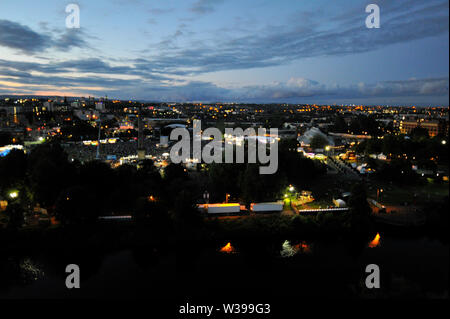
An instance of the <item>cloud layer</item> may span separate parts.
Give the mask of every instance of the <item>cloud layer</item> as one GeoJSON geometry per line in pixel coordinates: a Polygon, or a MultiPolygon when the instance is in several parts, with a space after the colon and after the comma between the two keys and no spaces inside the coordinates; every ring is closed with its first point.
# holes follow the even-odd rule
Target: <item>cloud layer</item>
{"type": "Polygon", "coordinates": [[[46,33],[39,33],[24,25],[8,20],[0,20],[0,46],[2,46],[17,50],[26,55],[30,55],[42,52],[53,48],[54,49],[63,51],[67,51],[75,47],[88,47],[87,42],[83,39],[86,37],[82,30],[67,29],[57,36],[46,33]]]}
{"type": "MultiPolygon", "coordinates": [[[[298,13],[298,19],[286,21],[268,21],[255,27],[245,27],[245,21],[237,33],[223,29],[211,30],[208,37],[198,39],[188,23],[180,23],[171,36],[161,40],[149,49],[118,58],[107,58],[105,52],[98,52],[95,43],[100,40],[84,29],[50,30],[43,22],[40,32],[12,20],[0,19],[0,53],[3,46],[17,53],[14,59],[0,58],[0,93],[21,93],[28,94],[45,90],[100,95],[153,100],[238,100],[265,101],[302,100],[306,98],[368,98],[373,97],[448,96],[448,70],[444,70],[441,77],[395,81],[362,82],[350,85],[326,84],[304,78],[301,74],[281,82],[272,83],[268,78],[265,85],[242,85],[232,88],[209,81],[197,81],[196,77],[222,71],[236,71],[254,69],[285,66],[306,58],[337,57],[377,51],[395,45],[447,34],[449,28],[448,1],[432,0],[425,2],[414,0],[404,0],[392,1],[382,0],[377,2],[382,8],[382,28],[368,31],[361,18],[364,7],[357,7],[338,12],[325,8],[315,11],[298,13]],[[88,52],[87,57],[70,55],[74,48],[82,48],[88,52]],[[51,53],[45,60],[39,57],[51,53]],[[329,20],[321,24],[324,18],[329,20]]],[[[223,0],[195,0],[184,9],[200,19],[216,14],[227,3],[223,0]]],[[[167,15],[182,9],[170,7],[159,7],[146,10],[153,15],[167,15]]]]}

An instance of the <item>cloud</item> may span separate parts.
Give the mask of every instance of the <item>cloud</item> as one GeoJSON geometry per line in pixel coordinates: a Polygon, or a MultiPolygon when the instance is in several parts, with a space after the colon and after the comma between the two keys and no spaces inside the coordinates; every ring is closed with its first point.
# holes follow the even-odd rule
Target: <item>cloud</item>
{"type": "Polygon", "coordinates": [[[131,64],[114,66],[97,58],[90,58],[86,59],[81,59],[69,60],[58,62],[46,63],[11,61],[0,59],[0,75],[5,75],[5,72],[15,73],[20,72],[28,72],[23,74],[28,74],[33,71],[45,74],[45,76],[51,77],[61,73],[70,73],[81,74],[91,73],[101,75],[108,75],[120,77],[127,76],[131,76],[140,77],[144,80],[164,81],[169,79],[168,77],[158,73],[146,64],[141,66],[139,60],[135,60],[134,64],[131,64]]]}
{"type": "Polygon", "coordinates": [[[446,78],[414,79],[399,81],[384,81],[373,83],[360,83],[346,86],[332,85],[326,85],[310,80],[302,78],[292,78],[286,82],[260,86],[249,86],[237,90],[238,95],[240,100],[257,100],[261,101],[288,100],[299,100],[306,97],[315,98],[333,98],[337,99],[356,98],[401,97],[407,97],[414,96],[418,97],[433,96],[448,96],[449,92],[449,80],[447,76],[446,78]]]}
{"type": "Polygon", "coordinates": [[[198,14],[204,14],[211,13],[215,11],[215,7],[223,3],[225,1],[223,0],[198,0],[191,6],[190,10],[198,14]]]}
{"type": "MultiPolygon", "coordinates": [[[[47,61],[35,54],[49,50],[65,52],[74,48],[90,48],[92,37],[79,29],[56,30],[41,22],[40,33],[16,22],[0,19],[0,46],[11,48],[44,62],[31,62],[0,60],[0,88],[2,92],[15,90],[12,84],[19,83],[27,86],[16,90],[35,92],[42,86],[48,86],[54,91],[62,87],[66,91],[79,92],[79,87],[93,95],[103,95],[109,89],[108,95],[120,98],[129,98],[158,100],[201,101],[298,101],[321,98],[344,99],[351,98],[408,97],[448,97],[448,77],[371,83],[360,83],[344,86],[323,84],[313,80],[297,77],[284,82],[277,82],[264,85],[229,88],[207,82],[189,81],[189,76],[221,71],[252,69],[286,65],[294,61],[310,57],[337,56],[373,51],[392,45],[448,33],[448,1],[434,0],[423,2],[407,0],[387,1],[382,7],[381,29],[367,29],[364,25],[364,7],[358,7],[356,11],[346,10],[346,14],[329,12],[327,8],[315,13],[304,13],[301,19],[284,21],[268,21],[264,27],[243,27],[236,32],[236,27],[209,31],[207,38],[190,30],[196,26],[180,24],[168,37],[162,36],[152,48],[139,57],[129,56],[115,60],[102,57],[94,58],[92,54],[85,58],[58,60],[49,55],[47,61]],[[324,16],[329,20],[325,23],[321,21],[324,16]]],[[[204,14],[213,12],[224,0],[198,0],[190,8],[194,13],[204,14]]],[[[155,15],[168,13],[170,9],[149,9],[155,15]]]]}
{"type": "Polygon", "coordinates": [[[84,38],[87,38],[86,34],[80,29],[66,29],[66,31],[53,41],[53,45],[57,50],[64,51],[68,51],[75,47],[82,48],[88,48],[90,47],[84,38]]]}
{"type": "Polygon", "coordinates": [[[47,35],[38,33],[34,31],[28,27],[15,22],[10,21],[6,20],[0,20],[0,46],[3,46],[19,50],[26,54],[34,53],[34,52],[45,49],[51,41],[51,37],[47,35]]]}
{"type": "MultiPolygon", "coordinates": [[[[367,29],[364,24],[362,10],[358,10],[357,21],[355,16],[351,15],[352,24],[348,22],[350,18],[345,19],[341,16],[335,22],[331,13],[327,18],[334,23],[326,29],[320,24],[305,24],[301,21],[296,23],[276,26],[271,25],[230,38],[229,30],[222,34],[217,34],[212,41],[198,41],[195,46],[182,47],[166,45],[173,42],[168,40],[160,45],[164,45],[164,54],[148,57],[148,62],[160,71],[178,75],[191,75],[228,70],[236,70],[285,65],[293,61],[311,57],[332,56],[340,56],[374,51],[394,44],[403,43],[445,34],[449,31],[448,8],[448,1],[437,1],[421,2],[399,1],[399,4],[388,6],[387,11],[383,12],[381,29],[367,29]],[[407,3],[411,7],[404,7],[407,3]]],[[[199,8],[205,1],[197,1],[199,8]]],[[[204,7],[200,12],[209,12],[204,7]]]]}
{"type": "MultiPolygon", "coordinates": [[[[448,17],[448,1],[434,1],[422,2],[406,0],[393,3],[387,2],[383,5],[381,29],[367,29],[362,18],[365,14],[361,8],[355,12],[351,10],[345,15],[326,12],[313,18],[314,22],[326,15],[330,21],[334,21],[332,25],[300,21],[274,26],[272,20],[269,25],[258,29],[254,28],[234,34],[227,30],[223,30],[208,40],[192,39],[193,33],[181,25],[174,33],[150,47],[153,55],[139,58],[139,68],[150,69],[155,73],[177,76],[187,76],[222,71],[270,67],[289,64],[293,61],[310,57],[337,56],[374,51],[394,44],[407,42],[448,33],[449,26],[448,17]]],[[[51,48],[61,51],[67,51],[75,47],[88,48],[87,35],[80,30],[67,30],[59,36],[46,33],[40,34],[25,26],[5,20],[0,20],[5,25],[10,26],[0,32],[0,45],[18,49],[28,54],[51,48]]],[[[199,13],[210,12],[224,0],[198,0],[190,8],[199,13]]],[[[163,9],[153,8],[154,12],[160,14],[172,9],[163,9]]],[[[148,54],[149,50],[139,51],[148,54]]]]}
{"type": "Polygon", "coordinates": [[[50,66],[45,67],[47,72],[52,72],[56,73],[61,72],[71,72],[88,73],[115,74],[133,74],[134,68],[127,66],[113,66],[97,58],[90,58],[84,59],[70,60],[54,63],[50,66]]]}
{"type": "Polygon", "coordinates": [[[294,102],[327,100],[340,101],[354,99],[399,98],[404,97],[440,98],[441,102],[447,100],[449,93],[449,77],[421,79],[411,79],[399,81],[384,81],[373,83],[357,83],[350,85],[326,85],[313,80],[299,77],[294,77],[284,82],[275,82],[264,85],[257,85],[234,88],[221,87],[213,83],[197,81],[177,80],[154,72],[145,61],[137,60],[131,65],[114,66],[99,59],[84,59],[48,64],[0,60],[0,89],[4,92],[30,92],[42,90],[43,85],[46,90],[70,92],[80,92],[81,87],[86,94],[101,96],[107,92],[109,96],[120,98],[130,98],[143,100],[176,101],[229,101],[252,102],[294,102]],[[38,71],[44,75],[31,74],[32,71],[38,71]],[[77,73],[77,76],[67,76],[73,73],[77,73]],[[124,79],[123,75],[132,76],[124,79]],[[13,86],[16,82],[19,86],[13,86]]]}
{"type": "Polygon", "coordinates": [[[152,8],[148,10],[151,14],[156,15],[161,15],[171,13],[175,11],[175,9],[173,8],[152,8]]]}
{"type": "MultiPolygon", "coordinates": [[[[12,61],[0,59],[0,81],[9,83],[4,85],[10,87],[12,83],[18,83],[32,89],[41,85],[52,86],[55,90],[61,87],[70,88],[83,87],[92,89],[87,89],[91,95],[102,95],[106,89],[110,91],[109,95],[125,98],[129,95],[138,99],[185,101],[195,100],[202,101],[274,101],[295,101],[307,98],[350,98],[432,96],[437,97],[448,97],[448,77],[423,79],[411,79],[400,81],[387,81],[372,83],[358,83],[351,85],[326,85],[313,80],[299,77],[294,77],[284,82],[275,82],[264,85],[246,86],[235,88],[221,87],[213,83],[196,81],[190,81],[183,77],[175,77],[170,74],[164,74],[162,70],[173,69],[175,74],[196,72],[193,68],[202,68],[197,64],[186,64],[184,70],[178,60],[163,64],[151,63],[146,59],[136,59],[119,63],[118,61],[110,62],[97,58],[88,58],[60,61],[47,63],[12,61]],[[105,88],[100,92],[99,87],[105,88]]],[[[231,55],[223,59],[215,62],[215,57],[209,57],[209,67],[218,63],[235,62],[235,57],[231,55]]],[[[195,59],[197,53],[183,57],[189,59],[195,59]]],[[[245,59],[239,63],[251,63],[245,59]]]]}
{"type": "Polygon", "coordinates": [[[59,51],[68,51],[74,47],[83,48],[88,48],[89,46],[85,39],[88,37],[84,31],[80,29],[66,29],[62,32],[57,32],[53,30],[54,33],[59,33],[59,35],[53,34],[50,33],[45,23],[40,25],[47,32],[43,33],[39,33],[24,25],[8,20],[0,20],[0,46],[7,47],[18,50],[27,55],[31,55],[53,48],[59,51]]]}
{"type": "Polygon", "coordinates": [[[391,81],[379,82],[373,85],[369,85],[365,84],[359,85],[356,93],[367,96],[411,96],[409,95],[418,96],[426,96],[435,95],[444,96],[449,94],[449,78],[432,78],[430,79],[413,79],[402,81],[391,81]]]}

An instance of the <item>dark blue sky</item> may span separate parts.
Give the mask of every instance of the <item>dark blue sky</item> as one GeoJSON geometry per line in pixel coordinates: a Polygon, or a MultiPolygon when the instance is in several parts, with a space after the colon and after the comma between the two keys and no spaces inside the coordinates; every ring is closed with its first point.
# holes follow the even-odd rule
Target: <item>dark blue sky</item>
{"type": "Polygon", "coordinates": [[[95,96],[107,95],[111,98],[174,101],[237,101],[262,102],[448,105],[449,51],[448,1],[390,0],[378,1],[342,0],[337,1],[307,0],[179,0],[164,1],[114,0],[68,2],[55,0],[26,1],[22,0],[1,0],[0,5],[0,94],[25,94],[95,96]],[[378,30],[365,28],[366,6],[371,3],[379,4],[381,12],[381,26],[378,30]],[[65,6],[74,2],[80,6],[80,29],[67,29],[65,6]]]}

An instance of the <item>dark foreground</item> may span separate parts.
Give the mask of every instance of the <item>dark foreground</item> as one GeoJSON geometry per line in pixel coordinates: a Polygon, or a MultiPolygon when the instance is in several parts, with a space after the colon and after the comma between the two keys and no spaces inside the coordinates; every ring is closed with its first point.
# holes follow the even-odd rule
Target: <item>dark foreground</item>
{"type": "Polygon", "coordinates": [[[448,268],[449,264],[448,243],[426,235],[398,234],[397,230],[380,230],[379,235],[368,238],[341,236],[322,238],[278,238],[266,239],[256,238],[196,240],[148,240],[127,232],[116,235],[112,230],[100,240],[83,240],[79,234],[63,242],[54,234],[29,245],[3,243],[0,259],[0,298],[63,298],[104,298],[127,299],[142,298],[156,300],[233,300],[237,302],[267,302],[271,300],[317,298],[350,299],[381,298],[385,299],[400,298],[448,298],[448,268]],[[365,267],[369,264],[377,264],[381,270],[381,290],[368,290],[365,286],[365,267]],[[65,286],[65,267],[69,264],[79,264],[81,271],[81,289],[68,290],[65,286]]]}

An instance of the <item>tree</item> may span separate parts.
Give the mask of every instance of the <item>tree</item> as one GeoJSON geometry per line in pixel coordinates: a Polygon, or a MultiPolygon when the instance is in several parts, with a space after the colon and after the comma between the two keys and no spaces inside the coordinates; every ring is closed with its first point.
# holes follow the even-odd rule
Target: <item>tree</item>
{"type": "Polygon", "coordinates": [[[135,178],[135,182],[141,196],[160,195],[163,191],[161,188],[162,183],[162,179],[161,175],[152,160],[145,160],[142,164],[141,168],[137,170],[135,178]]]}
{"type": "Polygon", "coordinates": [[[368,203],[367,198],[367,194],[365,188],[365,186],[361,183],[357,183],[352,187],[351,194],[350,199],[349,197],[348,205],[350,209],[350,213],[354,215],[365,216],[369,215],[371,213],[371,209],[368,203]]]}
{"type": "Polygon", "coordinates": [[[367,139],[357,144],[356,149],[357,153],[373,154],[377,154],[381,152],[382,150],[382,144],[381,140],[377,139],[367,139]]]}
{"type": "Polygon", "coordinates": [[[196,207],[196,206],[193,194],[189,191],[183,190],[176,197],[174,203],[174,207],[172,213],[172,218],[175,223],[179,228],[184,229],[192,229],[200,227],[203,223],[203,219],[196,207]]]}
{"type": "Polygon", "coordinates": [[[221,164],[213,163],[209,165],[208,176],[208,189],[211,197],[210,200],[211,202],[220,201],[224,201],[226,194],[230,194],[231,196],[236,198],[240,196],[241,190],[241,186],[239,182],[239,177],[245,168],[245,164],[233,164],[225,163],[221,164]]]}
{"type": "Polygon", "coordinates": [[[6,145],[11,144],[12,142],[12,137],[10,133],[6,132],[0,132],[0,147],[6,145]]]}
{"type": "Polygon", "coordinates": [[[374,117],[372,116],[359,115],[359,116],[352,118],[352,119],[349,125],[350,132],[353,134],[362,134],[366,133],[366,134],[374,136],[378,135],[382,132],[379,128],[380,124],[376,121],[374,117]]]}
{"type": "Polygon", "coordinates": [[[370,225],[370,221],[369,217],[371,212],[371,209],[368,203],[367,198],[367,194],[364,185],[361,183],[359,183],[354,185],[351,191],[351,195],[348,202],[349,209],[350,209],[348,222],[352,231],[358,233],[362,233],[368,230],[370,225]]]}
{"type": "Polygon", "coordinates": [[[381,167],[376,173],[376,177],[382,180],[402,184],[413,184],[417,182],[419,178],[417,174],[412,170],[412,166],[411,162],[404,160],[399,159],[395,159],[390,162],[384,162],[381,167]]]}
{"type": "Polygon", "coordinates": [[[324,148],[327,144],[328,146],[328,140],[324,137],[322,135],[316,134],[316,136],[315,134],[311,140],[310,145],[310,147],[313,149],[319,149],[324,148]]]}
{"type": "Polygon", "coordinates": [[[24,221],[24,214],[23,210],[21,206],[18,202],[13,202],[8,205],[6,209],[5,213],[8,217],[9,218],[8,227],[15,229],[19,228],[23,225],[24,221]]]}
{"type": "Polygon", "coordinates": [[[27,155],[21,150],[13,150],[5,157],[0,159],[0,189],[16,188],[20,185],[26,184],[27,159],[27,155]]]}
{"type": "Polygon", "coordinates": [[[325,168],[320,165],[319,163],[307,158],[302,155],[289,143],[280,142],[279,151],[279,160],[278,171],[275,175],[279,177],[279,181],[277,184],[283,183],[284,185],[279,186],[285,186],[289,184],[300,186],[306,186],[310,180],[325,172],[325,168]]]}
{"type": "Polygon", "coordinates": [[[98,199],[91,193],[81,186],[74,186],[64,190],[60,193],[55,205],[55,212],[57,217],[63,225],[72,224],[86,224],[95,222],[99,215],[98,199]]]}
{"type": "Polygon", "coordinates": [[[418,126],[411,130],[410,135],[412,138],[418,140],[425,139],[429,138],[429,135],[428,130],[422,127],[418,126]]]}
{"type": "Polygon", "coordinates": [[[66,154],[59,144],[42,144],[32,151],[28,158],[28,172],[30,180],[31,189],[35,196],[35,200],[47,207],[54,205],[60,191],[72,184],[75,177],[75,168],[68,162],[66,154]]]}
{"type": "MultiPolygon", "coordinates": [[[[168,213],[167,208],[160,200],[150,200],[146,197],[139,197],[136,201],[134,212],[134,218],[140,225],[149,226],[152,233],[163,234],[170,230],[172,225],[172,221],[168,213]]],[[[189,208],[189,206],[185,208],[189,208]]]]}
{"type": "Polygon", "coordinates": [[[264,180],[266,175],[259,175],[259,167],[255,164],[248,164],[245,171],[241,172],[240,181],[241,188],[242,192],[241,195],[245,203],[248,204],[252,202],[257,202],[262,200],[267,197],[268,190],[265,186],[264,180]]]}
{"type": "Polygon", "coordinates": [[[137,180],[137,171],[135,167],[131,165],[125,164],[120,166],[113,171],[107,174],[112,174],[114,181],[114,185],[111,189],[110,193],[106,194],[108,202],[112,203],[111,207],[115,210],[119,210],[127,212],[133,205],[135,201],[138,196],[148,196],[149,194],[145,193],[145,191],[141,189],[142,187],[137,180]]]}
{"type": "Polygon", "coordinates": [[[83,165],[80,169],[79,178],[78,182],[88,194],[95,197],[95,201],[93,201],[91,205],[97,208],[98,213],[102,213],[110,211],[114,207],[114,203],[110,197],[114,189],[117,189],[115,172],[108,164],[98,161],[92,161],[83,165]]]}
{"type": "Polygon", "coordinates": [[[348,126],[343,117],[339,114],[334,119],[333,131],[339,133],[347,133],[348,127],[348,126]]]}
{"type": "Polygon", "coordinates": [[[165,180],[169,181],[180,180],[184,180],[188,179],[188,175],[184,168],[180,164],[176,164],[170,163],[164,170],[164,176],[165,180]]]}

